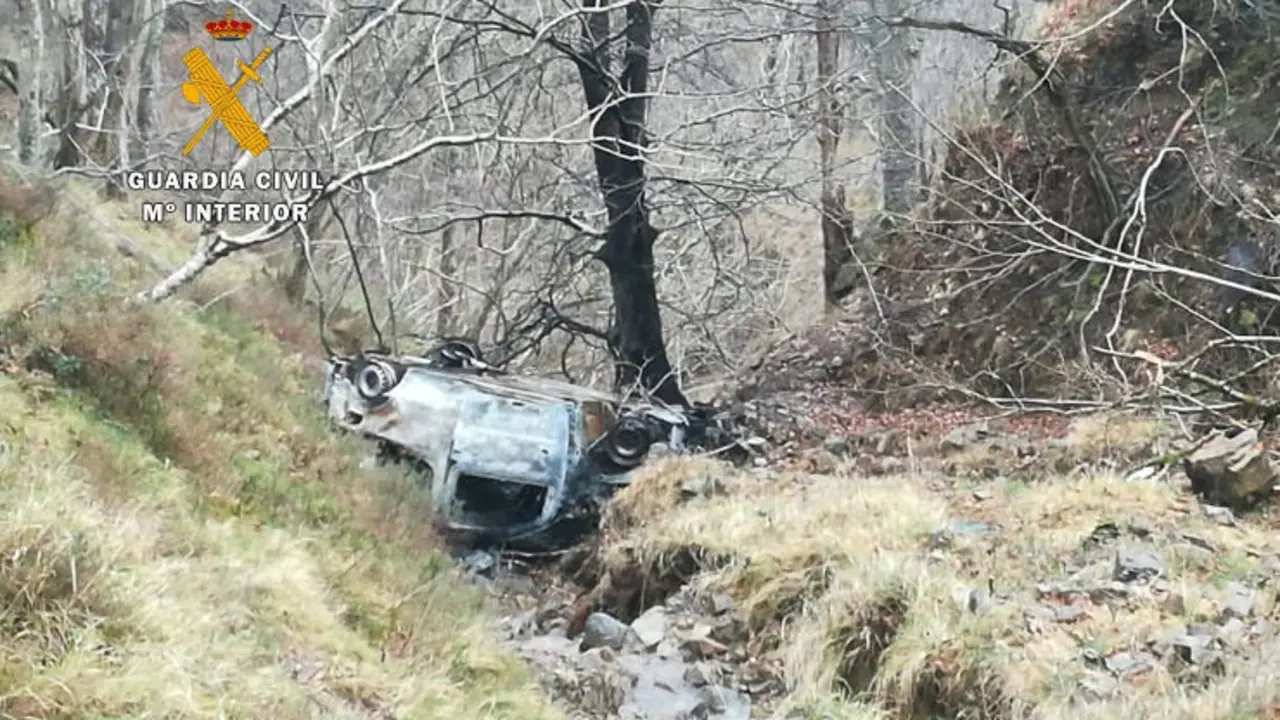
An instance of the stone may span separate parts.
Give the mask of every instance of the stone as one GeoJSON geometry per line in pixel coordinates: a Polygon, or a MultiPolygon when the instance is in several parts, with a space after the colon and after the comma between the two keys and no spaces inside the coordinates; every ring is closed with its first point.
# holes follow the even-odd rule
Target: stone
{"type": "Polygon", "coordinates": [[[1227,507],[1206,504],[1201,507],[1205,515],[1219,524],[1226,526],[1234,526],[1236,522],[1234,514],[1231,509],[1227,507]]]}
{"type": "Polygon", "coordinates": [[[729,651],[726,646],[706,636],[695,635],[685,639],[681,644],[681,650],[687,655],[695,660],[704,660],[711,659],[725,655],[729,651]]]}
{"type": "Polygon", "coordinates": [[[717,675],[714,669],[708,663],[694,663],[685,670],[683,677],[684,681],[694,687],[703,687],[714,683],[717,675]]]}
{"type": "Polygon", "coordinates": [[[496,559],[493,554],[483,550],[475,550],[466,556],[463,562],[468,570],[478,575],[486,573],[493,569],[496,565],[496,559]]]}
{"type": "Polygon", "coordinates": [[[654,648],[663,640],[666,635],[668,627],[668,620],[665,608],[658,606],[654,606],[645,612],[631,624],[631,629],[643,648],[647,650],[654,648]]]}
{"type": "Polygon", "coordinates": [[[1114,697],[1120,685],[1113,677],[1092,671],[1078,682],[1076,697],[1085,702],[1090,702],[1106,700],[1114,697]]]}
{"type": "Polygon", "coordinates": [[[733,611],[736,607],[733,599],[728,593],[718,592],[712,594],[710,598],[710,609],[713,614],[720,615],[733,611]]]}
{"type": "Polygon", "coordinates": [[[1192,664],[1199,664],[1203,662],[1211,647],[1212,638],[1184,633],[1174,640],[1172,647],[1177,656],[1184,662],[1192,664]]]}
{"type": "Polygon", "coordinates": [[[709,637],[717,642],[727,645],[733,644],[743,640],[746,634],[745,623],[737,617],[729,616],[720,618],[712,627],[709,633],[709,637]]]}
{"type": "Polygon", "coordinates": [[[630,630],[626,625],[606,613],[597,612],[591,614],[586,621],[580,647],[584,651],[599,647],[608,647],[614,650],[621,650],[626,643],[630,630]]]}
{"type": "Polygon", "coordinates": [[[1119,678],[1124,679],[1149,671],[1155,668],[1157,661],[1155,657],[1145,651],[1123,651],[1109,656],[1104,659],[1104,664],[1107,669],[1119,678]]]}
{"type": "Polygon", "coordinates": [[[1221,615],[1221,619],[1246,619],[1252,616],[1256,605],[1256,596],[1253,590],[1237,582],[1229,582],[1226,589],[1226,596],[1223,601],[1221,615]]]}
{"type": "Polygon", "coordinates": [[[1186,598],[1182,592],[1175,590],[1171,590],[1165,595],[1161,601],[1160,606],[1163,611],[1171,615],[1180,616],[1185,615],[1187,611],[1186,598]]]}
{"type": "Polygon", "coordinates": [[[1248,628],[1246,624],[1239,618],[1230,618],[1223,623],[1218,629],[1217,635],[1220,641],[1229,644],[1234,644],[1244,637],[1248,628]]]}
{"type": "Polygon", "coordinates": [[[825,451],[833,455],[838,456],[847,454],[849,449],[849,443],[848,439],[842,436],[832,435],[823,440],[822,447],[825,451]]]}
{"type": "Polygon", "coordinates": [[[1183,468],[1191,482],[1192,490],[1203,499],[1216,505],[1231,506],[1240,504],[1256,495],[1269,494],[1275,476],[1255,428],[1218,430],[1205,437],[1199,445],[1183,462],[1183,468]]]}
{"type": "Polygon", "coordinates": [[[991,438],[993,434],[985,423],[976,423],[959,427],[953,430],[944,437],[941,444],[943,449],[949,451],[958,451],[977,443],[991,438]]]}
{"type": "Polygon", "coordinates": [[[1118,581],[1128,583],[1140,582],[1150,580],[1165,574],[1166,568],[1163,558],[1160,554],[1152,551],[1119,551],[1116,556],[1113,578],[1118,581]]]}

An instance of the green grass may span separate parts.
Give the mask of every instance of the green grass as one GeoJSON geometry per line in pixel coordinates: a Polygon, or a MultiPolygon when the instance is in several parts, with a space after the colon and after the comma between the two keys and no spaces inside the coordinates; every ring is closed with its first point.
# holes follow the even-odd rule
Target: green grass
{"type": "MultiPolygon", "coordinates": [[[[202,297],[215,297],[244,272],[233,267],[160,307],[127,307],[125,300],[150,278],[97,235],[99,224],[67,210],[25,230],[0,237],[0,442],[10,449],[0,473],[0,717],[367,718],[388,710],[401,718],[558,718],[521,662],[501,651],[487,629],[488,606],[478,590],[459,584],[428,530],[423,502],[402,475],[359,472],[353,459],[362,446],[329,433],[314,403],[318,382],[307,360],[319,347],[308,324],[270,291],[261,288],[196,311],[202,297]]],[[[105,207],[101,218],[127,214],[105,207]]]]}

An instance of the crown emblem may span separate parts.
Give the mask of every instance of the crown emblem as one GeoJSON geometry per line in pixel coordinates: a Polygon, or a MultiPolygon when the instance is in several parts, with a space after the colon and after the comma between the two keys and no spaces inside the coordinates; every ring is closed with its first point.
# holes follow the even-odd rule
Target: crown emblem
{"type": "Polygon", "coordinates": [[[246,38],[255,28],[253,22],[233,20],[232,12],[229,8],[224,19],[207,22],[204,29],[217,41],[240,41],[246,38]]]}

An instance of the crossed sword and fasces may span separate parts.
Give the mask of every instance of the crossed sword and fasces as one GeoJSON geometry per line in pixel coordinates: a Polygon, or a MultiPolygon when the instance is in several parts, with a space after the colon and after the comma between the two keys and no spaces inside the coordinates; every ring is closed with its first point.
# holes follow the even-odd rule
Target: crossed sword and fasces
{"type": "Polygon", "coordinates": [[[190,81],[182,84],[182,96],[192,104],[199,103],[202,97],[210,105],[211,113],[183,149],[182,155],[188,155],[215,121],[220,121],[241,147],[255,157],[268,148],[269,141],[255,120],[247,113],[236,94],[250,78],[261,85],[261,79],[256,71],[272,51],[268,46],[249,65],[236,61],[241,73],[234,85],[228,86],[216,68],[201,48],[195,48],[186,53],[182,59],[190,74],[190,81]]]}

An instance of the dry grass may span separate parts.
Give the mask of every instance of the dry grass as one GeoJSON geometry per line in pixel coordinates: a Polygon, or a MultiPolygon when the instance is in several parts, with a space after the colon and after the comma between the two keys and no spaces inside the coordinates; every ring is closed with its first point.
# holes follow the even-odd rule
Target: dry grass
{"type": "MultiPolygon", "coordinates": [[[[990,482],[977,494],[939,478],[911,476],[881,478],[784,476],[766,480],[709,462],[679,459],[651,469],[619,498],[602,554],[606,566],[655,568],[692,547],[715,559],[697,582],[731,591],[748,617],[756,649],[784,662],[795,702],[815,718],[974,717],[1246,718],[1274,700],[1276,671],[1267,661],[1280,641],[1262,639],[1201,690],[1174,678],[1163,666],[1129,684],[1125,698],[1080,705],[1076,686],[1089,670],[1084,657],[1143,647],[1168,627],[1215,619],[1226,582],[1264,577],[1259,558],[1280,551],[1270,530],[1249,520],[1231,528],[1206,517],[1175,480],[1126,482],[1107,474],[1077,473],[1033,483],[990,482]],[[1167,588],[1118,600],[1036,589],[1041,582],[1088,590],[1108,587],[1118,548],[1153,549],[1165,557],[1167,588]],[[1031,622],[1025,612],[1039,605],[1076,605],[1081,615],[1072,622],[1031,622]],[[681,500],[680,487],[708,477],[719,490],[709,497],[681,500]],[[1122,537],[1091,546],[1089,537],[1112,523],[1122,537]],[[940,543],[936,531],[952,523],[949,543],[940,543]]],[[[1072,438],[1081,448],[1124,448],[1160,435],[1151,425],[1113,421],[1080,424],[1072,438]]],[[[1273,610],[1264,598],[1260,615],[1273,610]]]]}
{"type": "Polygon", "coordinates": [[[454,578],[452,564],[437,551],[407,478],[358,472],[352,459],[361,446],[329,434],[314,407],[317,384],[305,353],[319,352],[313,335],[268,292],[257,289],[257,301],[195,309],[188,301],[147,308],[126,307],[122,302],[149,273],[108,250],[95,222],[67,210],[0,248],[0,514],[0,717],[377,718],[557,718],[522,663],[502,652],[488,632],[484,597],[454,578]]]}

